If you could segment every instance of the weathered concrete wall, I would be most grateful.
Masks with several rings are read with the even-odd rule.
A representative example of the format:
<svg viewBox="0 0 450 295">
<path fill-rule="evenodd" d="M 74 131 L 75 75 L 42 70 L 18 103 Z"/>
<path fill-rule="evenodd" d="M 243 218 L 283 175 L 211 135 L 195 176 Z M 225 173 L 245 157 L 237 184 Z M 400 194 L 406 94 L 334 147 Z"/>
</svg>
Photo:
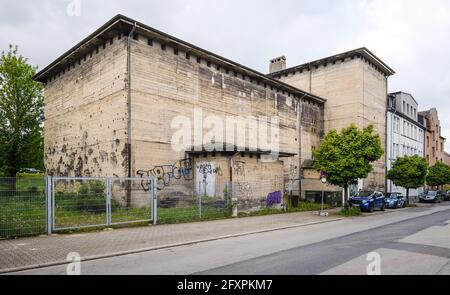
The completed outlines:
<svg viewBox="0 0 450 295">
<path fill-rule="evenodd" d="M 360 58 L 348 58 L 344 61 L 337 61 L 333 64 L 331 63 L 300 72 L 292 73 L 282 76 L 280 80 L 296 87 L 327 99 L 325 110 L 325 132 L 335 129 L 339 130 L 348 126 L 353 123 L 361 127 L 365 127 L 372 123 L 381 138 L 383 149 L 385 145 L 386 111 L 387 83 L 387 78 L 370 64 L 364 61 Z M 364 188 L 369 189 L 373 189 L 384 190 L 385 184 L 385 156 L 381 160 L 375 163 L 374 170 L 364 182 Z"/>
<path fill-rule="evenodd" d="M 119 40 L 115 37 L 113 44 L 107 43 L 105 48 L 100 47 L 98 52 L 92 52 L 68 71 L 48 83 L 45 89 L 45 164 L 47 173 L 58 176 L 126 176 L 127 166 L 126 152 L 127 134 L 127 116 L 125 84 L 126 74 L 126 53 L 124 40 Z"/>
<path fill-rule="evenodd" d="M 185 152 L 175 152 L 171 145 L 171 138 L 178 129 L 171 129 L 172 121 L 179 116 L 188 118 L 191 123 L 202 124 L 194 115 L 194 110 L 202 110 L 202 120 L 212 115 L 216 116 L 226 123 L 226 117 L 268 116 L 277 116 L 280 121 L 280 133 L 279 138 L 281 151 L 295 154 L 299 153 L 298 107 L 294 98 L 281 94 L 250 81 L 248 77 L 244 80 L 240 74 L 235 75 L 231 70 L 228 74 L 222 69 L 218 70 L 216 64 L 208 64 L 203 58 L 199 64 L 196 57 L 192 55 L 187 59 L 183 50 L 174 55 L 174 49 L 167 45 L 164 51 L 156 40 L 151 47 L 145 38 L 140 37 L 138 41 L 133 41 L 132 52 L 132 138 L 132 160 L 134 172 L 153 170 L 155 166 L 172 164 L 185 158 Z M 321 131 L 321 108 L 317 105 L 305 106 L 308 114 L 308 122 L 315 118 L 316 132 L 310 136 L 310 130 L 305 130 L 303 138 L 308 144 L 303 153 L 311 153 L 309 144 L 318 142 Z M 292 166 L 298 176 L 299 162 L 298 157 L 285 159 L 285 176 L 288 177 Z M 177 186 L 184 182 L 175 180 L 177 193 L 189 194 L 193 193 L 194 188 L 188 178 L 184 188 Z M 248 133 L 245 146 L 255 146 L 256 142 L 252 142 Z M 281 180 L 284 173 L 279 174 L 275 171 L 268 171 L 268 175 L 277 175 Z M 262 181 L 266 175 L 260 174 L 258 180 Z M 260 163 L 264 169 L 270 167 Z M 171 191 L 170 187 L 165 187 L 165 191 Z M 191 126 L 193 136 L 195 126 Z M 206 133 L 208 129 L 201 129 Z"/>
<path fill-rule="evenodd" d="M 285 92 L 277 92 L 269 85 L 207 61 L 192 54 L 188 56 L 182 50 L 176 51 L 169 44 L 163 45 L 155 40 L 150 44 L 146 38 L 139 35 L 137 40 L 131 40 L 131 139 L 131 169 L 134 176 L 157 176 L 161 197 L 193 197 L 199 192 L 197 164 L 202 165 L 213 159 L 216 170 L 228 163 L 230 170 L 216 171 L 214 189 L 217 197 L 222 197 L 224 188 L 232 178 L 235 185 L 234 189 L 242 195 L 238 202 L 239 208 L 250 210 L 259 206 L 266 200 L 269 193 L 279 191 L 283 193 L 287 183 L 297 181 L 292 187 L 294 194 L 298 194 L 299 162 L 312 158 L 312 148 L 317 147 L 324 132 L 323 118 L 324 114 L 323 105 L 304 96 L 301 109 L 295 97 Z M 113 44 L 109 43 L 73 69 L 46 86 L 46 166 L 49 173 L 61 176 L 127 176 L 128 167 L 127 148 L 127 62 L 126 37 L 119 40 L 115 38 Z M 200 124 L 212 115 L 222 121 L 225 128 L 227 118 L 263 118 L 267 122 L 269 139 L 271 134 L 272 117 L 279 118 L 279 150 L 284 153 L 297 155 L 266 163 L 256 154 L 233 155 L 199 155 L 199 158 L 187 156 L 184 150 L 174 151 L 171 140 L 178 127 L 172 125 L 175 118 L 183 117 L 193 124 L 190 129 L 194 138 L 199 124 L 203 135 L 209 131 Z M 246 139 L 237 146 L 256 147 L 258 140 L 251 136 L 252 130 L 246 125 Z M 234 170 L 233 161 L 245 165 L 245 175 L 239 175 L 239 170 Z M 228 142 L 227 134 L 223 134 L 223 142 Z M 193 140 L 192 146 L 203 145 Z M 195 116 L 197 110 L 201 110 L 201 116 Z"/>
</svg>

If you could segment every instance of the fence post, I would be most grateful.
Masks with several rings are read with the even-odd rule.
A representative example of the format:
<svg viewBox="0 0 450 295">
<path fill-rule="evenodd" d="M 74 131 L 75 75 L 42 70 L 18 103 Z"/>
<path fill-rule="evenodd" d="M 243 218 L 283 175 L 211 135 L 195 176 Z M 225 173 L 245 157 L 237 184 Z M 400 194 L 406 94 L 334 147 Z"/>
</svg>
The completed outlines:
<svg viewBox="0 0 450 295">
<path fill-rule="evenodd" d="M 232 213 L 232 217 L 238 217 L 238 208 L 237 204 L 238 200 L 237 195 L 236 189 L 237 190 L 235 183 L 232 181 L 230 182 L 231 192 L 231 197 L 230 195 L 231 201 Z"/>
<path fill-rule="evenodd" d="M 202 194 L 199 194 L 199 199 L 198 197 L 199 201 L 199 216 L 201 220 L 202 218 Z"/>
<path fill-rule="evenodd" d="M 52 196 L 53 192 L 52 187 L 52 177 L 50 176 L 46 176 L 45 178 L 45 182 L 46 188 L 45 192 L 46 212 L 46 231 L 47 235 L 51 235 L 53 226 L 52 223 L 53 216 L 52 203 Z"/>
<path fill-rule="evenodd" d="M 154 178 L 152 180 L 152 203 L 153 201 L 152 210 L 152 217 L 153 225 L 157 225 L 158 218 L 157 209 L 157 180 L 158 179 Z"/>
<path fill-rule="evenodd" d="M 110 178 L 105 178 L 105 184 L 106 202 L 106 222 L 108 226 L 110 226 L 112 222 L 111 205 L 111 183 Z"/>
</svg>

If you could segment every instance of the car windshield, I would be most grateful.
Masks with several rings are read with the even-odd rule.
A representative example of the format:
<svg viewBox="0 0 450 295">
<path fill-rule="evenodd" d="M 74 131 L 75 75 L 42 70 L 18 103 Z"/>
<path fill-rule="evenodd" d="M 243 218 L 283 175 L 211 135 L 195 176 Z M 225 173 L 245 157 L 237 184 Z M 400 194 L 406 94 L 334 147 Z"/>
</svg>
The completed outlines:
<svg viewBox="0 0 450 295">
<path fill-rule="evenodd" d="M 374 195 L 374 192 L 372 191 L 361 191 L 355 196 L 360 197 L 370 197 Z"/>
<path fill-rule="evenodd" d="M 396 194 L 387 194 L 387 198 L 396 199 L 398 199 L 400 196 Z"/>
<path fill-rule="evenodd" d="M 427 194 L 427 195 L 432 196 L 436 196 L 437 194 L 437 192 L 435 191 L 429 191 Z"/>
</svg>

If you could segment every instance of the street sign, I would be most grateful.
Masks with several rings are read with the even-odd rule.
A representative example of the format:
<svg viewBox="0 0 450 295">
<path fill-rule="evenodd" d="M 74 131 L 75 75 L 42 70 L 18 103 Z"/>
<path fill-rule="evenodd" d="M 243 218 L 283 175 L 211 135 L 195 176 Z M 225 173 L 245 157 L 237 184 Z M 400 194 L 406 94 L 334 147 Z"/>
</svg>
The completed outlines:
<svg viewBox="0 0 450 295">
<path fill-rule="evenodd" d="M 327 173 L 322 171 L 320 174 L 320 176 L 321 182 L 325 184 L 326 182 L 327 184 L 328 175 Z"/>
</svg>

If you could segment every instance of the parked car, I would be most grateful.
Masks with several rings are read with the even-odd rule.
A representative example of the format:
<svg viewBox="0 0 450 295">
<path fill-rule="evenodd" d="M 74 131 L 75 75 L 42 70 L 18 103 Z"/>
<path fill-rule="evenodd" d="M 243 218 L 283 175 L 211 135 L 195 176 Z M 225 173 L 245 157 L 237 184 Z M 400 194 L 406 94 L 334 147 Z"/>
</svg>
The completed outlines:
<svg viewBox="0 0 450 295">
<path fill-rule="evenodd" d="M 446 201 L 450 201 L 450 195 L 449 193 L 450 191 L 442 191 L 444 192 L 440 192 L 442 200 Z"/>
<path fill-rule="evenodd" d="M 420 198 L 419 202 L 422 203 L 432 202 L 435 203 L 441 203 L 442 199 L 442 198 L 441 194 L 437 191 L 429 191 L 425 194 L 420 196 Z"/>
<path fill-rule="evenodd" d="M 390 209 L 405 208 L 407 204 L 407 200 L 406 199 L 402 194 L 398 193 L 387 193 L 385 196 L 385 204 L 386 208 Z"/>
<path fill-rule="evenodd" d="M 349 203 L 350 207 L 354 207 L 358 206 L 363 212 L 372 212 L 378 209 L 384 212 L 385 208 L 385 197 L 383 193 L 375 191 L 360 191 L 357 195 L 350 198 Z"/>
</svg>

